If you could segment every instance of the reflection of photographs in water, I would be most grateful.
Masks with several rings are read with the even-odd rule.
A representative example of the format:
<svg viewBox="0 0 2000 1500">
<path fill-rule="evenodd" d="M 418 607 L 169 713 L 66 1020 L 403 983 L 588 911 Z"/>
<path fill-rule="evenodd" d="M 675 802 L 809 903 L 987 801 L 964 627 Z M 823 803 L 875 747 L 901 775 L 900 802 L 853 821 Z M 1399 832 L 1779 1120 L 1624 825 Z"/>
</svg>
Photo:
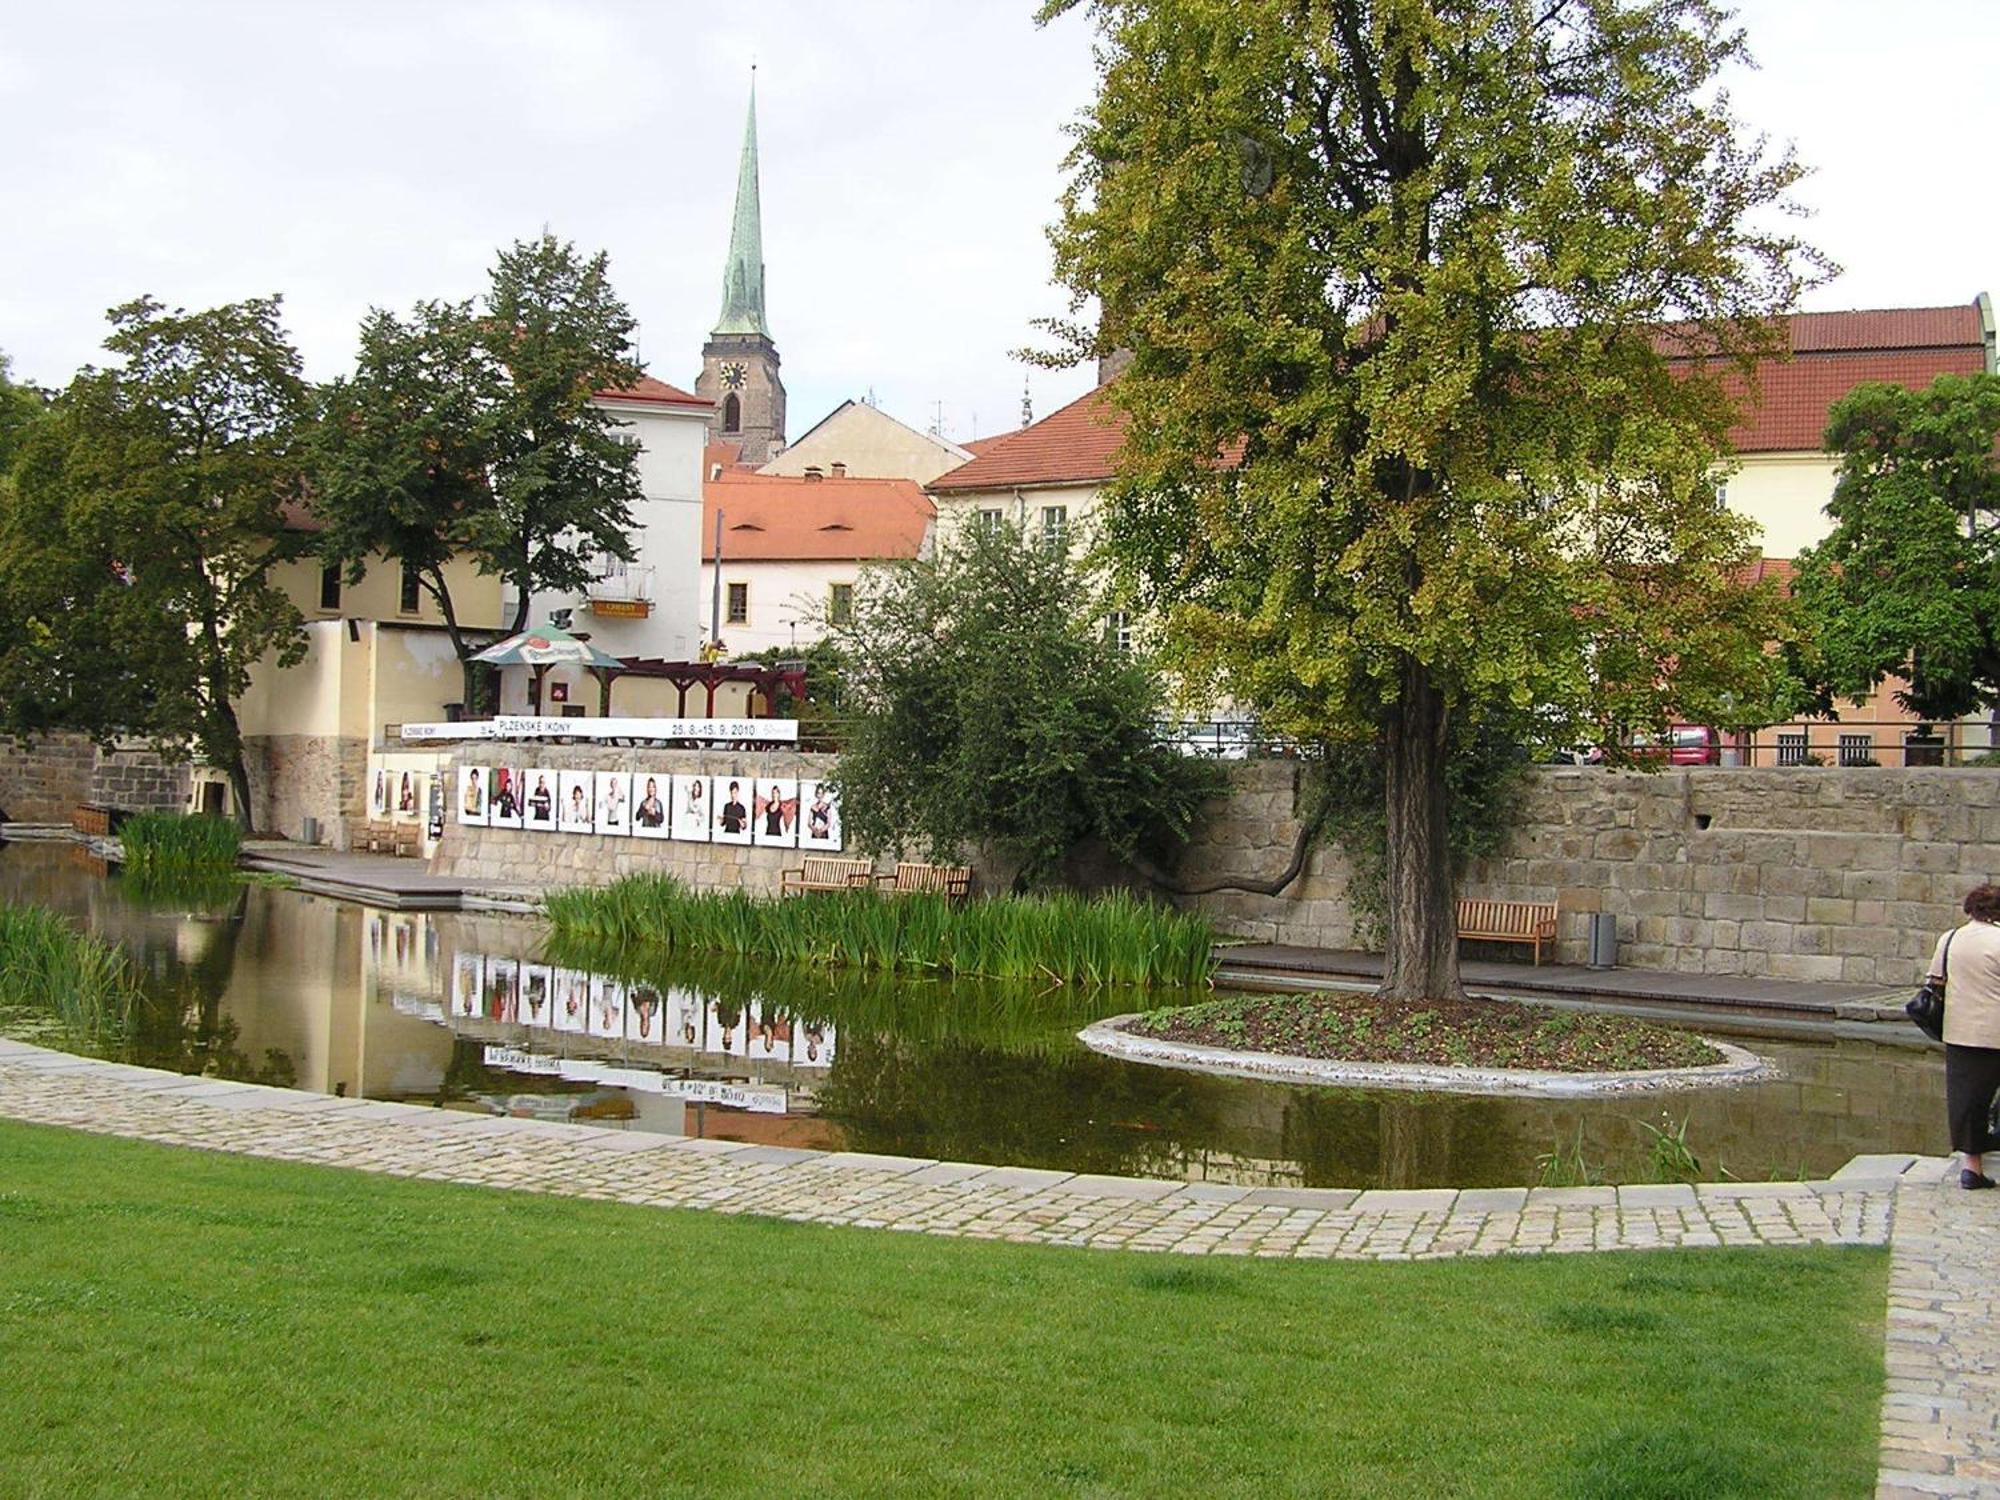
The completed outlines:
<svg viewBox="0 0 2000 1500">
<path fill-rule="evenodd" d="M 489 820 L 487 800 L 487 773 L 484 767 L 466 766 L 459 769 L 458 821 L 467 825 L 486 826 Z"/>
<path fill-rule="evenodd" d="M 746 1018 L 742 1009 L 732 1001 L 712 1001 L 707 1005 L 706 1028 L 706 1050 L 736 1057 L 746 1056 Z"/>
<path fill-rule="evenodd" d="M 595 828 L 594 813 L 595 777 L 593 773 L 565 771 L 560 773 L 558 789 L 561 809 L 560 826 L 564 832 L 591 833 Z"/>
<path fill-rule="evenodd" d="M 525 802 L 525 828 L 538 831 L 553 831 L 556 827 L 556 811 L 559 776 L 554 769 L 538 768 L 524 773 L 523 780 L 526 787 Z"/>
<path fill-rule="evenodd" d="M 799 848 L 821 851 L 839 851 L 844 844 L 837 794 L 827 782 L 816 780 L 800 781 L 799 799 L 801 810 L 799 829 Z"/>
<path fill-rule="evenodd" d="M 517 1020 L 519 1003 L 519 964 L 512 958 L 489 956 L 485 966 L 486 1019 L 511 1024 Z"/>
<path fill-rule="evenodd" d="M 747 1054 L 751 1060 L 782 1064 L 791 1062 L 793 1042 L 793 1027 L 790 1017 L 768 1000 L 760 998 L 751 1010 L 747 1036 Z"/>
<path fill-rule="evenodd" d="M 690 990 L 672 989 L 667 993 L 666 1025 L 665 1034 L 667 1042 L 671 1045 L 699 1050 L 703 1044 L 703 1031 L 706 1015 L 706 1005 L 702 997 Z"/>
<path fill-rule="evenodd" d="M 528 964 L 521 968 L 521 1018 L 524 1024 L 532 1026 L 549 1026 L 552 1004 L 552 972 L 546 965 Z"/>
<path fill-rule="evenodd" d="M 453 996 L 451 1013 L 456 1016 L 470 1018 L 480 1014 L 483 994 L 484 967 L 482 955 L 470 953 L 457 953 L 454 958 Z"/>
<path fill-rule="evenodd" d="M 810 1022 L 798 1025 L 793 1060 L 794 1067 L 830 1067 L 833 1059 L 834 1028 L 830 1023 Z"/>
<path fill-rule="evenodd" d="M 752 843 L 750 799 L 751 793 L 745 778 L 721 776 L 711 778 L 707 795 L 711 803 L 711 820 L 712 838 L 715 842 L 745 845 Z"/>
<path fill-rule="evenodd" d="M 557 968 L 552 971 L 553 998 L 553 1025 L 558 1031 L 583 1032 L 587 1025 L 590 1000 L 590 975 L 585 971 Z"/>
<path fill-rule="evenodd" d="M 753 818 L 755 844 L 768 847 L 794 847 L 797 841 L 798 784 L 794 779 L 760 779 L 754 783 Z"/>
<path fill-rule="evenodd" d="M 588 1034 L 607 1039 L 621 1039 L 625 1031 L 625 987 L 619 980 L 593 975 L 589 981 Z"/>
<path fill-rule="evenodd" d="M 488 818 L 490 827 L 519 828 L 523 826 L 524 814 L 524 796 L 521 771 L 510 767 L 494 767 L 489 772 Z"/>
<path fill-rule="evenodd" d="M 656 986 L 644 983 L 634 983 L 628 991 L 627 1000 L 628 1036 L 633 1040 L 657 1044 L 662 1040 L 663 1007 L 662 998 Z"/>
<path fill-rule="evenodd" d="M 640 838 L 664 839 L 670 836 L 670 801 L 673 785 L 679 778 L 653 774 L 635 774 L 632 778 L 633 805 L 631 819 L 633 835 Z"/>
<path fill-rule="evenodd" d="M 622 837 L 630 834 L 631 775 L 624 772 L 598 772 L 595 778 L 595 830 L 599 835 Z"/>
</svg>

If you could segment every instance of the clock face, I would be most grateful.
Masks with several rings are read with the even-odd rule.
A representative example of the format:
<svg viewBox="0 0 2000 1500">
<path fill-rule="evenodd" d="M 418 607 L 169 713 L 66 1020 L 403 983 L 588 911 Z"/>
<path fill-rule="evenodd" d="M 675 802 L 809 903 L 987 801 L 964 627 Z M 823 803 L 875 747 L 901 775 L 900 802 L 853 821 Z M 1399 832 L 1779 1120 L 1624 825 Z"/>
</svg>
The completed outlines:
<svg viewBox="0 0 2000 1500">
<path fill-rule="evenodd" d="M 741 390 L 744 386 L 747 374 L 746 366 L 739 362 L 728 362 L 720 367 L 719 374 L 722 385 L 728 390 Z"/>
</svg>

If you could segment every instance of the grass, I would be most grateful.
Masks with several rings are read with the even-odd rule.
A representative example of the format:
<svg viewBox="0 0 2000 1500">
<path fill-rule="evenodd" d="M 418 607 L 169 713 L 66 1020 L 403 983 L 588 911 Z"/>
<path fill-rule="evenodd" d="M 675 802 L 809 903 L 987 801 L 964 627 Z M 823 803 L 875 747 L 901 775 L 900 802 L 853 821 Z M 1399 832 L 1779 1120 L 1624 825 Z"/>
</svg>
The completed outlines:
<svg viewBox="0 0 2000 1500">
<path fill-rule="evenodd" d="M 559 935 L 644 944 L 669 952 L 709 952 L 803 964 L 849 966 L 890 972 L 1106 985 L 1204 986 L 1213 974 L 1213 932 L 1205 919 L 1136 900 L 1122 893 L 1094 898 L 1065 895 L 1001 897 L 957 904 L 941 896 L 884 897 L 870 892 L 816 894 L 780 900 L 756 898 L 741 892 L 693 892 L 671 877 L 640 875 L 600 888 L 559 890 L 546 898 L 548 916 Z"/>
<path fill-rule="evenodd" d="M 1031 1248 L 484 1191 L 0 1124 L 0 1471 L 24 1495 L 839 1495 L 1619 1497 L 1861 1497 L 1874 1488 L 1887 1252 L 1875 1249 L 1704 1250 L 1383 1265 L 1273 1262 Z"/>
<path fill-rule="evenodd" d="M 0 1010 L 29 1010 L 54 1016 L 61 1034 L 87 1046 L 123 1034 L 141 1000 L 136 976 L 128 959 L 116 946 L 79 931 L 54 912 L 35 906 L 0 906 Z"/>
<path fill-rule="evenodd" d="M 119 826 L 126 873 L 142 877 L 169 877 L 231 872 L 236 868 L 241 844 L 241 831 L 233 821 L 219 817 L 147 813 L 130 816 Z"/>
<path fill-rule="evenodd" d="M 1695 1067 L 1722 1062 L 1723 1054 L 1697 1035 L 1627 1017 L 1539 1007 L 1508 1001 L 1389 1001 L 1373 995 L 1319 994 L 1227 997 L 1194 1005 L 1152 1011 L 1133 1023 L 1132 1030 L 1150 1036 L 1217 1047 L 1328 1060 L 1583 1072 Z"/>
</svg>

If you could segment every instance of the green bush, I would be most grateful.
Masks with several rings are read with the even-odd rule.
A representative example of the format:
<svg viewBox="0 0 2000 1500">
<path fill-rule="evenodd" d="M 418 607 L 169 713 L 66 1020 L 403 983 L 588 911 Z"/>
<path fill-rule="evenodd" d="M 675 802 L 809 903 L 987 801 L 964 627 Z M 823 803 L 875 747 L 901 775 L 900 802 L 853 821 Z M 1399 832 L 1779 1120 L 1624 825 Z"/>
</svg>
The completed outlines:
<svg viewBox="0 0 2000 1500">
<path fill-rule="evenodd" d="M 149 813 L 132 816 L 121 825 L 120 835 L 127 873 L 144 877 L 197 874 L 232 871 L 237 864 L 241 845 L 241 831 L 233 821 L 215 817 Z"/>
<path fill-rule="evenodd" d="M 888 898 L 869 892 L 815 894 L 783 900 L 759 899 L 740 892 L 692 892 L 668 876 L 631 876 L 603 889 L 568 889 L 549 894 L 546 911 L 559 935 L 641 944 L 666 951 L 719 953 L 804 964 L 843 965 L 889 972 L 1107 985 L 1200 985 L 1213 974 L 1213 931 L 1205 918 L 1148 904 L 1123 893 L 1093 899 L 1069 894 L 998 898 L 963 904 L 930 894 Z"/>
<path fill-rule="evenodd" d="M 140 997 L 136 977 L 128 959 L 117 947 L 78 931 L 56 913 L 37 906 L 0 906 L 0 1007 L 46 1010 L 55 1014 L 70 1033 L 90 1039 L 118 1033 L 128 1026 Z"/>
</svg>

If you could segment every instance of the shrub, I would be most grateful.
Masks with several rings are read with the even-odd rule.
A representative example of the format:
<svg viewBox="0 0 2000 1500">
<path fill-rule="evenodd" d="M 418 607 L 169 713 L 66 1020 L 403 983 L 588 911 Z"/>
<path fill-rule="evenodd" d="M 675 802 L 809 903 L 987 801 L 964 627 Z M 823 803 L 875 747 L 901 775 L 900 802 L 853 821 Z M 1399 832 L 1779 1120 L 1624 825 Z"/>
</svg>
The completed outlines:
<svg viewBox="0 0 2000 1500">
<path fill-rule="evenodd" d="M 124 1031 L 140 998 L 136 977 L 128 959 L 117 947 L 77 930 L 52 911 L 36 906 L 0 906 L 0 1006 L 52 1010 L 72 1034 L 93 1038 Z"/>
<path fill-rule="evenodd" d="M 127 873 L 148 877 L 225 872 L 234 870 L 240 853 L 241 833 L 235 822 L 215 817 L 147 813 L 127 818 L 120 831 Z"/>
</svg>

